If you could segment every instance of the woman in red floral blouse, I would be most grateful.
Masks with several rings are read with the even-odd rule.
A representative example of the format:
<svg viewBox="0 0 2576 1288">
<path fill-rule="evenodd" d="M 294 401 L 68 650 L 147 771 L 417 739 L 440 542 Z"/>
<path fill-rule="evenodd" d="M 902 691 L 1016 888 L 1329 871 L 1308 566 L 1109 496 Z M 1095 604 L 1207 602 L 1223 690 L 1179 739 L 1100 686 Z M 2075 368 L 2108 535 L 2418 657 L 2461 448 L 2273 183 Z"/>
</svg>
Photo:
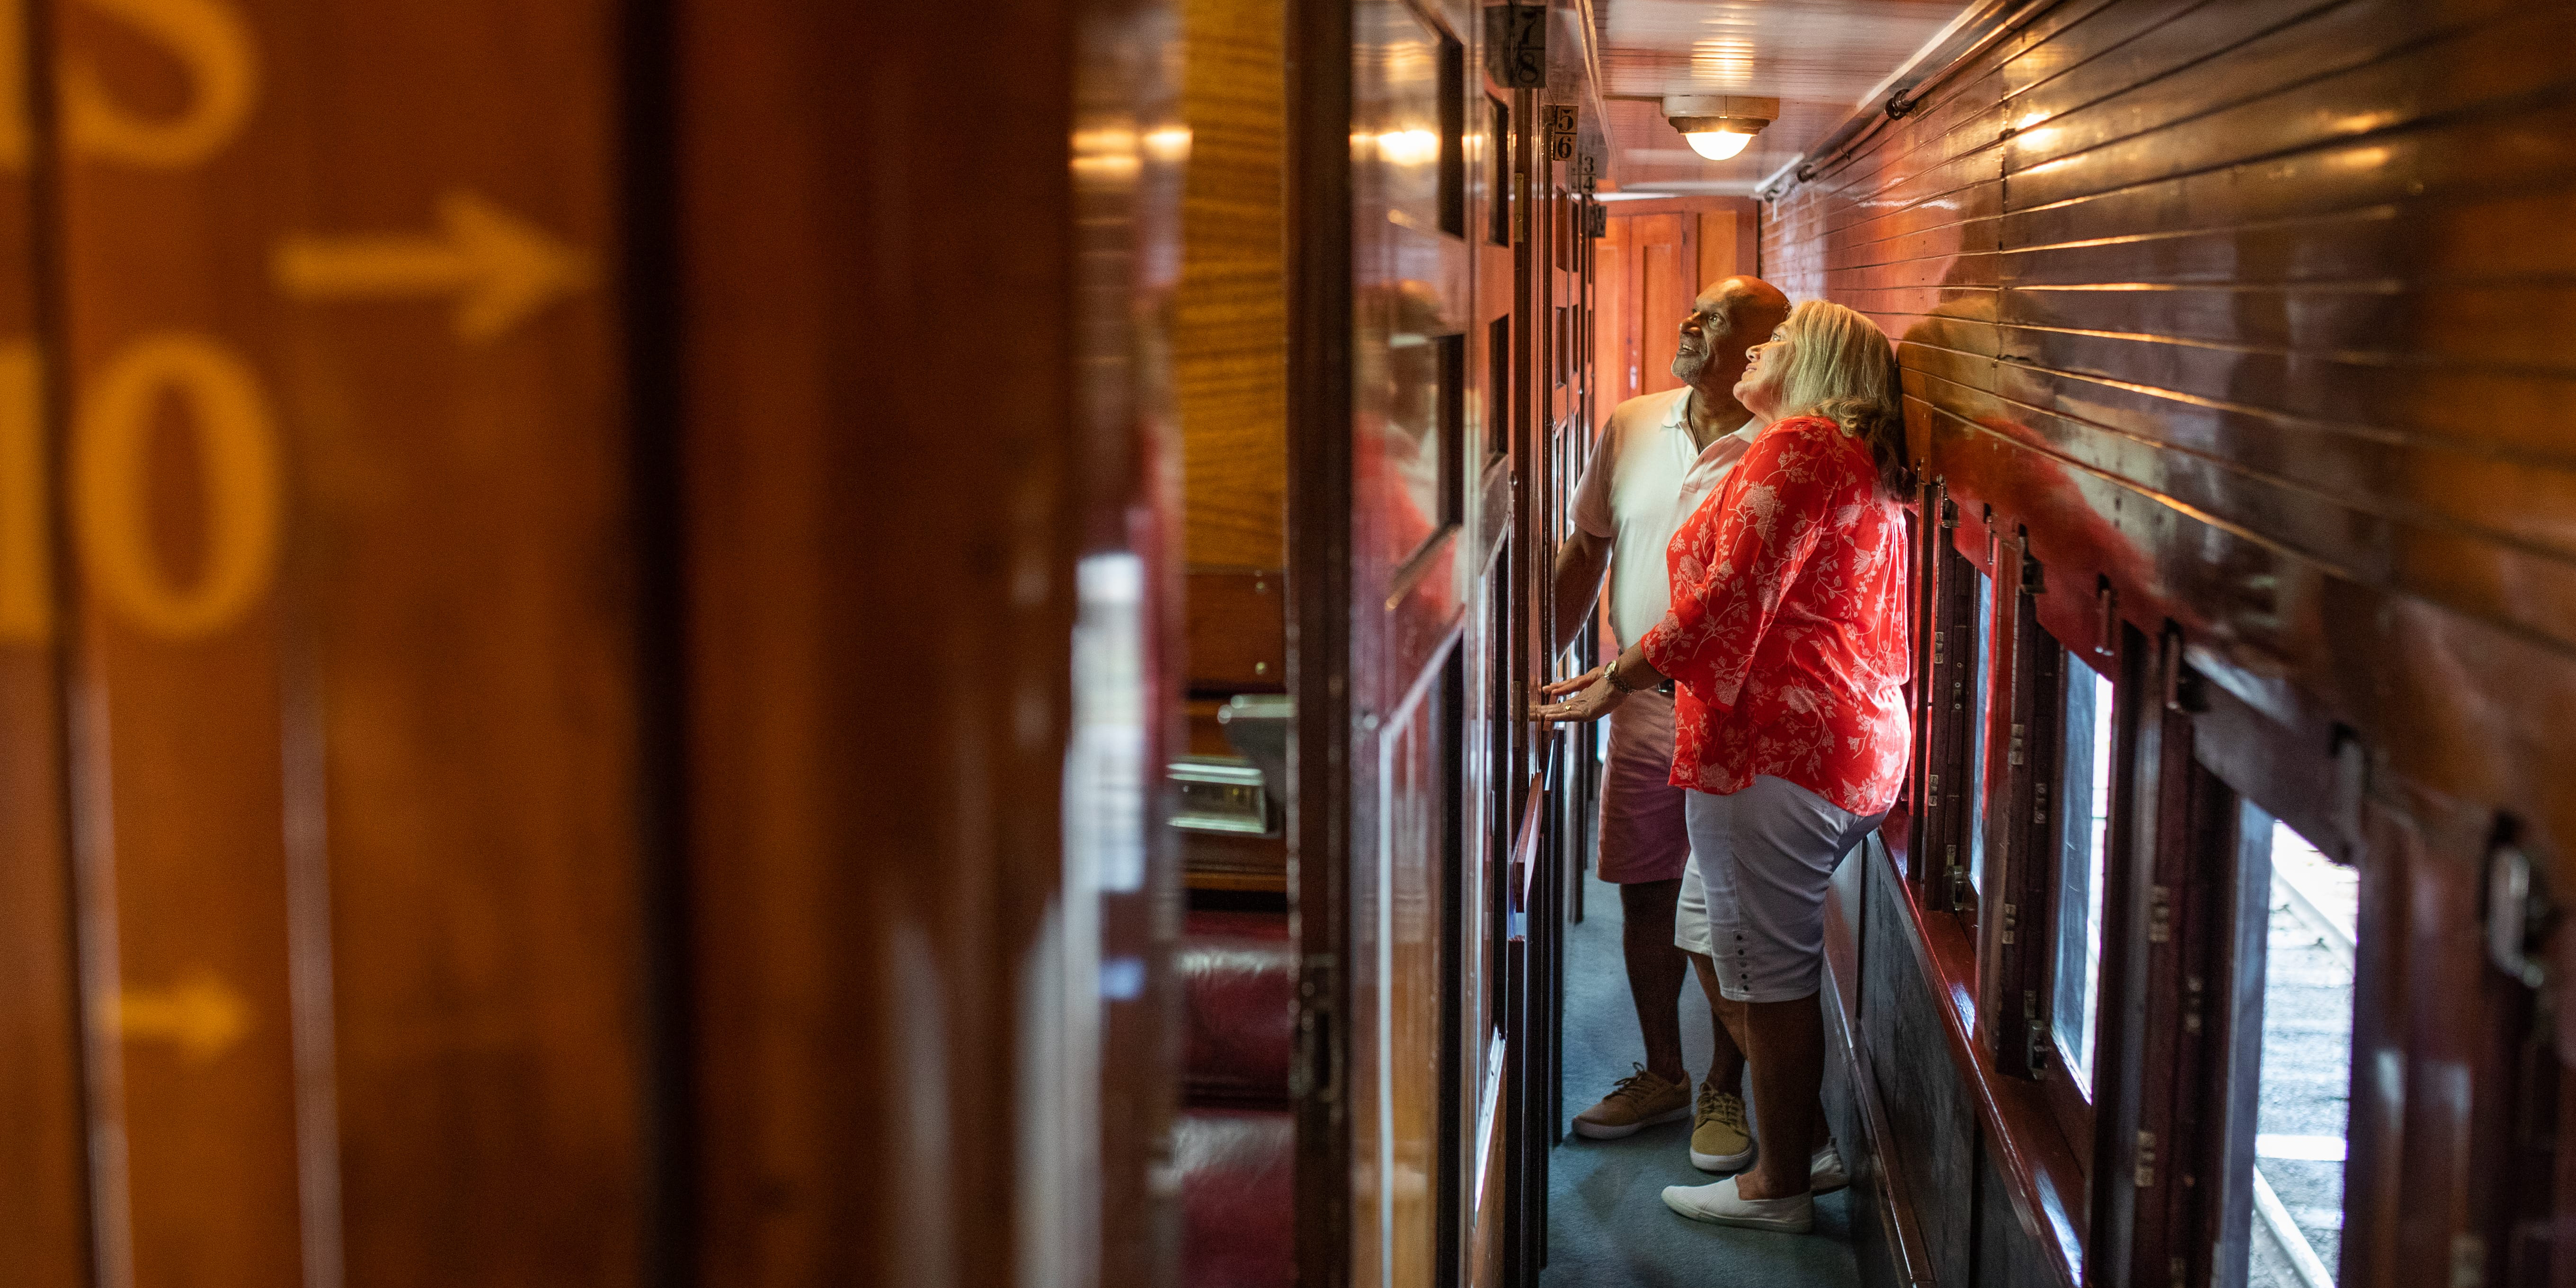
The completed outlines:
<svg viewBox="0 0 2576 1288">
<path fill-rule="evenodd" d="M 1705 889 L 1722 993 L 1739 1002 L 1758 1115 L 1754 1169 L 1710 1186 L 1667 1188 L 1666 1205 L 1696 1220 L 1802 1232 L 1812 1228 L 1812 1194 L 1845 1184 L 1844 1166 L 1816 1111 L 1822 1072 L 1820 981 L 1823 900 L 1834 868 L 1893 805 L 1906 772 L 1911 728 L 1903 691 L 1911 660 L 1905 509 L 1910 492 L 1896 363 L 1888 339 L 1864 317 L 1838 305 L 1810 300 L 1755 349 L 1735 396 L 1768 423 L 1724 486 L 1685 522 L 1667 548 L 1673 603 L 1669 617 L 1606 667 L 1547 689 L 1542 720 L 1596 720 L 1637 689 L 1676 680 L 1674 784 L 1687 787 L 1694 873 Z"/>
</svg>

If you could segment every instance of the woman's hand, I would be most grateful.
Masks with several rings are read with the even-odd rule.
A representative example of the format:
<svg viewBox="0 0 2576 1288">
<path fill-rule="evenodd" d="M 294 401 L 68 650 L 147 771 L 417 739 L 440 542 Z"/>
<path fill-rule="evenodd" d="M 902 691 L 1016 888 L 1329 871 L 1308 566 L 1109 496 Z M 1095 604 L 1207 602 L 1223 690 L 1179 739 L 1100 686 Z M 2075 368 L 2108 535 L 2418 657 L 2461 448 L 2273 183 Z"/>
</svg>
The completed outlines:
<svg viewBox="0 0 2576 1288">
<path fill-rule="evenodd" d="M 1550 702 L 1532 707 L 1530 717 L 1543 723 L 1588 722 L 1603 718 L 1624 702 L 1629 693 L 1608 683 L 1608 666 L 1594 668 L 1581 676 L 1542 687 L 1541 696 Z"/>
</svg>

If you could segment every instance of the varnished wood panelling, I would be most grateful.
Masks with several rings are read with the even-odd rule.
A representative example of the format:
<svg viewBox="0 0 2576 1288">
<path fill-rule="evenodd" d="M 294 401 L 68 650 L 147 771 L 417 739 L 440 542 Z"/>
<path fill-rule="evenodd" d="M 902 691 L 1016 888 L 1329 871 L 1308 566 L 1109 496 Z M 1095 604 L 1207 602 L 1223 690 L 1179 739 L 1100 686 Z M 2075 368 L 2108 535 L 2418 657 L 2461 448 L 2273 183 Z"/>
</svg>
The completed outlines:
<svg viewBox="0 0 2576 1288">
<path fill-rule="evenodd" d="M 0 1191 L 0 1265 L 27 1288 L 81 1288 L 89 1282 L 88 1197 L 70 856 L 66 846 L 61 661 L 56 646 L 56 539 L 43 362 L 39 343 L 37 210 L 29 176 L 33 138 L 26 95 L 24 6 L 0 4 L 0 83 L 18 96 L 0 103 L 0 748 L 0 920 L 0 1043 Z"/>
<path fill-rule="evenodd" d="M 1286 312 L 1284 194 L 1284 13 L 1280 0 L 1190 0 L 1182 5 L 1183 115 L 1188 131 L 1181 284 L 1173 310 L 1173 377 L 1183 435 L 1186 557 L 1191 564 L 1273 569 L 1285 566 L 1286 392 Z"/>
<path fill-rule="evenodd" d="M 2515 1138 L 2498 1116 L 2513 1084 L 2514 987 L 2471 960 L 2478 914 L 2466 889 L 2499 814 L 2517 820 L 2561 881 L 2576 873 L 2576 800 L 2558 727 L 2576 714 L 2576 479 L 2562 430 L 2576 382 L 2564 209 L 2576 192 L 2576 42 L 2566 6 L 2532 3 L 2115 3 L 2055 6 L 1948 81 L 1927 107 L 1789 192 L 1768 221 L 1765 255 L 1789 288 L 1861 306 L 1900 341 L 1913 442 L 1954 494 L 2028 530 L 2049 584 L 2037 605 L 2043 626 L 2075 649 L 2103 645 L 2097 581 L 2112 588 L 2115 613 L 2151 633 L 2170 619 L 2227 700 L 2200 718 L 2230 781 L 2365 864 L 2346 1282 L 2391 1284 L 2465 1273 L 2443 1258 L 2473 1256 L 2498 1283 L 2509 1235 L 2484 1196 Z M 2373 829 L 2318 796 L 2363 793 L 2336 768 L 2346 738 L 2365 745 Z M 1987 1281 L 2014 1276 L 2008 1229 L 1989 1220 Z M 2430 1106 L 2408 1094 L 2435 1065 L 2452 1081 Z M 2115 1242 L 2133 1232 L 2115 1203 Z"/>
<path fill-rule="evenodd" d="M 2019 130 L 2004 145 L 2009 175 L 1989 188 L 2017 211 L 1997 225 L 1995 363 L 1940 356 L 1982 350 L 1957 323 L 1885 318 L 1912 368 L 1940 382 L 1909 389 L 2098 480 L 2076 488 L 2125 514 L 2162 507 L 2294 550 L 2335 575 L 2393 588 L 2525 636 L 2567 644 L 2564 511 L 2570 484 L 2548 425 L 2567 394 L 2559 319 L 2559 238 L 2521 235 L 2568 186 L 2567 109 L 2536 93 L 2570 81 L 2556 7 L 2284 5 L 2105 6 L 1998 60 Z M 1773 259 L 1802 263 L 1833 229 L 1950 180 L 1934 163 L 1908 173 L 1881 163 L 1860 192 L 1829 192 L 1834 173 L 1792 194 L 1774 221 Z M 1903 298 L 1891 257 L 1836 248 L 1813 286 L 1883 313 Z M 1865 242 L 1879 251 L 1918 251 L 1910 280 L 1963 284 L 1987 273 L 1968 244 Z M 2306 629 L 2247 617 L 2235 629 L 2284 650 Z"/>
<path fill-rule="evenodd" d="M 1286 591 L 1284 575 L 1276 571 L 1198 571 L 1189 574 L 1186 589 L 1189 655 L 1188 686 L 1195 693 L 1277 692 L 1286 690 L 1287 656 L 1283 619 Z"/>
<path fill-rule="evenodd" d="M 690 860 L 697 1267 L 673 1274 L 713 1284 L 1155 1282 L 1156 1221 L 1143 1178 L 1165 1144 L 1172 1066 L 1150 1015 L 1158 994 L 1101 987 L 1101 954 L 1133 955 L 1151 976 L 1164 834 L 1134 789 L 1165 750 L 1155 704 L 1180 692 L 1160 628 L 1178 535 L 1153 500 L 1177 459 L 1158 445 L 1160 327 L 1176 267 L 1177 173 L 1169 168 L 1177 26 L 1153 4 L 1008 5 L 976 11 L 969 36 L 947 10 L 730 0 L 680 5 L 674 34 L 687 483 Z M 1091 1194 L 1105 1230 L 1086 1247 Z"/>
<path fill-rule="evenodd" d="M 121 22 L 102 6 L 53 6 L 68 129 L 59 169 L 69 522 L 74 836 L 81 858 L 88 993 L 96 1014 L 91 1111 L 100 1133 L 98 1273 L 108 1283 L 566 1280 L 631 1284 L 641 1273 L 646 1125 L 636 969 L 645 956 L 639 891 L 636 565 L 617 295 L 604 287 L 619 253 L 617 10 L 605 4 L 440 6 L 354 21 L 328 5 L 264 0 L 187 7 L 185 28 Z M 474 256 L 480 247 L 523 276 L 486 298 L 466 270 L 385 270 Z M 136 102 L 171 102 L 176 118 L 134 117 Z"/>
<path fill-rule="evenodd" d="M 1905 892 L 1885 872 L 1869 873 L 1861 955 L 1860 1026 L 1890 1130 L 1886 1155 L 1880 1160 L 1912 1199 L 1933 1282 L 1944 1284 L 1970 1284 L 1977 1125 L 1949 1059 L 1938 1008 L 1951 1004 L 1924 978 L 1910 934 Z M 1868 850 L 1847 862 L 1867 861 Z"/>
</svg>

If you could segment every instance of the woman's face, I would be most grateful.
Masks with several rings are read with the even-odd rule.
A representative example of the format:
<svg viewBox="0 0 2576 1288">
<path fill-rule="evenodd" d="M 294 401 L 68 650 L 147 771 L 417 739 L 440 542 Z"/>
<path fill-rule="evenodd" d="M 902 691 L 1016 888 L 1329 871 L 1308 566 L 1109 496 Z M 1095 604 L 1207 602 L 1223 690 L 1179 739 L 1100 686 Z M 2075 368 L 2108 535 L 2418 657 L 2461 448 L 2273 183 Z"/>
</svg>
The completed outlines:
<svg viewBox="0 0 2576 1288">
<path fill-rule="evenodd" d="M 1788 371 L 1788 347 L 1783 335 L 1785 327 L 1774 330 L 1769 338 L 1749 349 L 1746 369 L 1733 390 L 1733 395 L 1740 404 L 1766 422 L 1777 418 L 1780 387 Z"/>
</svg>

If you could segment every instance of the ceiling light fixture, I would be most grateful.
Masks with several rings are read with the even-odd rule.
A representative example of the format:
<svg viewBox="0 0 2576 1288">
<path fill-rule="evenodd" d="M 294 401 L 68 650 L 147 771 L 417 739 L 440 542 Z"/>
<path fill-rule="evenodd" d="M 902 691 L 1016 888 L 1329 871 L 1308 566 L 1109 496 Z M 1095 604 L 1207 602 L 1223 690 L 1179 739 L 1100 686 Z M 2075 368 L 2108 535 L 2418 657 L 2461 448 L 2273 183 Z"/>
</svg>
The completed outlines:
<svg viewBox="0 0 2576 1288">
<path fill-rule="evenodd" d="M 1779 99 L 1712 95 L 1667 95 L 1661 100 L 1663 112 L 1698 155 L 1713 161 L 1729 160 L 1744 151 L 1753 136 L 1778 117 Z"/>
</svg>

